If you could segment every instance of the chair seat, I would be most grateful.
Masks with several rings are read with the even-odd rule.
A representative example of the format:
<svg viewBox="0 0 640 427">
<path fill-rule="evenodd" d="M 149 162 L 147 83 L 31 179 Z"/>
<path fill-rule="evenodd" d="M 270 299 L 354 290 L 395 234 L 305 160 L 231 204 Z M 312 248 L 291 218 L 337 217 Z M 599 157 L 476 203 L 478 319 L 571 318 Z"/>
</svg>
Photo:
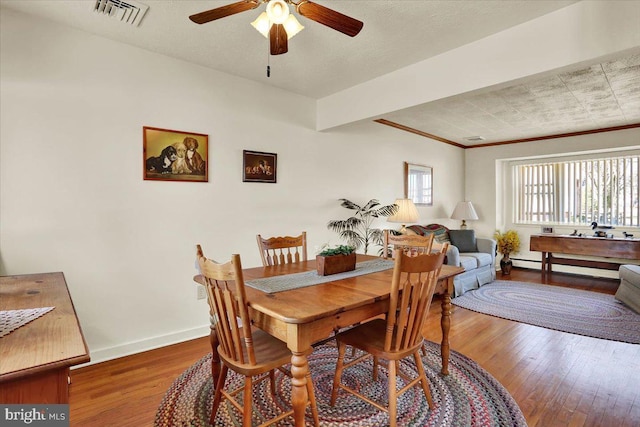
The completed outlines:
<svg viewBox="0 0 640 427">
<path fill-rule="evenodd" d="M 381 358 L 388 360 L 399 360 L 417 351 L 422 345 L 422 341 L 418 342 L 415 346 L 406 348 L 401 351 L 385 351 L 384 347 L 387 322 L 385 319 L 374 319 L 363 324 L 359 325 L 337 335 L 336 339 L 354 347 Z"/>
<path fill-rule="evenodd" d="M 226 354 L 221 346 L 218 347 L 218 352 L 221 359 L 230 367 L 235 371 L 246 376 L 255 376 L 287 364 L 291 361 L 291 350 L 289 350 L 284 342 L 257 328 L 252 328 L 252 333 L 256 363 L 252 365 L 248 363 L 248 357 L 245 349 L 245 357 L 244 359 L 247 363 L 242 364 L 235 361 Z"/>
</svg>

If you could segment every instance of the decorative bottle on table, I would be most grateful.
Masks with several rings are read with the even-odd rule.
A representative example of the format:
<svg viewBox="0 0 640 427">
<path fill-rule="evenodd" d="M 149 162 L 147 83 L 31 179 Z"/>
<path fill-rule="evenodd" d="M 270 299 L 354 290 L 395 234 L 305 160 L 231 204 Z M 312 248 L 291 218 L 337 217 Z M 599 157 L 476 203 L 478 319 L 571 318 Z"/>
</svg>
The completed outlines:
<svg viewBox="0 0 640 427">
<path fill-rule="evenodd" d="M 501 271 L 503 275 L 509 275 L 513 264 L 509 254 L 518 252 L 520 245 L 520 240 L 516 230 L 509 230 L 504 233 L 496 230 L 493 237 L 496 239 L 498 252 L 504 255 L 500 262 Z"/>
<path fill-rule="evenodd" d="M 509 275 L 511 271 L 513 263 L 509 256 L 511 254 L 507 253 L 504 253 L 502 259 L 500 260 L 500 264 L 501 270 L 503 275 Z"/>
</svg>

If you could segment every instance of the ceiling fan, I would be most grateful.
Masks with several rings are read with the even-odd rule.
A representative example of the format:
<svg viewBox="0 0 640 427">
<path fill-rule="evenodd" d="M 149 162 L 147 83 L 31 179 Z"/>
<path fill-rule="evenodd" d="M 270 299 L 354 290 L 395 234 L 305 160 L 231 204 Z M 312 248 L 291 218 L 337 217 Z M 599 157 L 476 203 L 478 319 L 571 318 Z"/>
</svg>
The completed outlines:
<svg viewBox="0 0 640 427">
<path fill-rule="evenodd" d="M 290 14 L 288 5 L 292 5 L 298 14 L 352 37 L 356 36 L 363 27 L 363 22 L 355 19 L 316 3 L 306 0 L 295 1 L 291 0 L 244 0 L 188 16 L 190 20 L 198 24 L 202 24 L 242 12 L 255 9 L 263 3 L 267 3 L 266 10 L 251 24 L 267 38 L 269 38 L 271 55 L 285 54 L 288 50 L 288 39 L 292 37 L 304 27 L 296 20 L 294 15 Z"/>
</svg>

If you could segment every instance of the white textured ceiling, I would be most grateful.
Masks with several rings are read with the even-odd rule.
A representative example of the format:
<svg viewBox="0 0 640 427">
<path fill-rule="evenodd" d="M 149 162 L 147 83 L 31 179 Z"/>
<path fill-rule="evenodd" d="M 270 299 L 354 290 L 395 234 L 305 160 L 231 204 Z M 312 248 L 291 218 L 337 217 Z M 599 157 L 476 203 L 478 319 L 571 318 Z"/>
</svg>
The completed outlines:
<svg viewBox="0 0 640 427">
<path fill-rule="evenodd" d="M 267 79 L 268 41 L 248 24 L 261 12 L 263 7 L 201 25 L 194 24 L 187 17 L 192 14 L 228 4 L 235 0 L 188 0 L 176 1 L 140 0 L 150 8 L 139 26 L 135 27 L 93 12 L 94 0 L 0 0 L 1 6 L 41 17 L 91 33 L 248 79 L 279 87 L 311 98 L 320 98 L 536 18 L 571 4 L 576 0 L 498 0 L 416 1 L 408 0 L 390 1 L 340 0 L 315 2 L 363 21 L 365 26 L 358 36 L 351 38 L 303 17 L 298 18 L 306 28 L 289 42 L 289 53 L 270 58 L 271 77 Z M 472 145 L 463 139 L 468 136 L 483 135 L 488 142 L 579 130 L 586 128 L 615 126 L 621 123 L 638 122 L 638 80 L 640 76 L 639 55 L 621 60 L 510 87 L 487 93 L 464 95 L 385 115 L 385 119 L 465 145 Z"/>
<path fill-rule="evenodd" d="M 466 94 L 385 115 L 386 120 L 466 146 L 540 137 L 636 124 L 640 124 L 640 53 L 631 56 L 574 70 L 480 94 Z M 466 138 L 482 136 L 483 141 L 470 141 Z"/>
</svg>

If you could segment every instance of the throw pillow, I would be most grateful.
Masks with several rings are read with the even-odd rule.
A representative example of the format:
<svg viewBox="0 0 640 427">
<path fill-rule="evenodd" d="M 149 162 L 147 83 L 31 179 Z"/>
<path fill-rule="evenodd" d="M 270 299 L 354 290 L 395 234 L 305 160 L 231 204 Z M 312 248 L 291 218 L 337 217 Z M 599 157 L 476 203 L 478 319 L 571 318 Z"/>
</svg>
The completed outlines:
<svg viewBox="0 0 640 427">
<path fill-rule="evenodd" d="M 449 230 L 445 226 L 438 224 L 430 224 L 425 226 L 419 225 L 412 225 L 406 228 L 410 230 L 415 234 L 425 236 L 429 234 L 434 234 L 434 241 L 438 243 L 450 242 L 449 234 Z"/>
<path fill-rule="evenodd" d="M 477 252 L 477 246 L 476 241 L 475 234 L 474 230 L 449 230 L 449 234 L 450 240 L 452 245 L 456 246 L 461 253 L 468 252 Z"/>
</svg>

